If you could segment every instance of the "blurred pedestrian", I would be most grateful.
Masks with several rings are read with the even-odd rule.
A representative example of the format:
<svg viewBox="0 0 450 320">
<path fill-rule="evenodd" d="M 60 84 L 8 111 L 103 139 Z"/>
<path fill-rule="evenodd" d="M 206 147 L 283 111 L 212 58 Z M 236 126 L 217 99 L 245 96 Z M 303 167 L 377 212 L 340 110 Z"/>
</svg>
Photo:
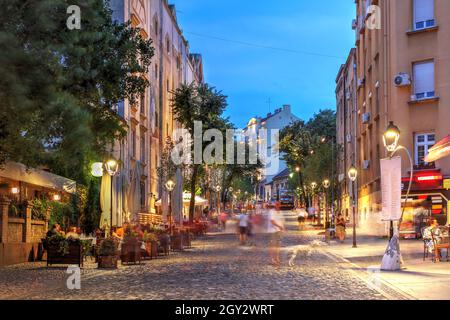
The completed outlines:
<svg viewBox="0 0 450 320">
<path fill-rule="evenodd" d="M 344 242 L 346 234 L 346 223 L 344 218 L 341 213 L 339 213 L 336 219 L 336 235 L 341 242 Z"/>
<path fill-rule="evenodd" d="M 280 266 L 281 261 L 280 260 L 280 255 L 281 239 L 282 233 L 285 229 L 284 222 L 284 218 L 281 212 L 276 210 L 270 210 L 268 217 L 268 222 L 269 244 L 269 253 L 272 266 Z"/>
<path fill-rule="evenodd" d="M 240 244 L 243 245 L 246 243 L 247 239 L 247 234 L 249 223 L 249 218 L 245 213 L 241 213 L 237 218 L 238 220 L 239 232 L 239 236 Z"/>
<path fill-rule="evenodd" d="M 302 231 L 304 227 L 305 221 L 308 215 L 305 209 L 303 207 L 299 209 L 299 213 L 297 218 L 299 226 L 299 230 Z"/>
</svg>

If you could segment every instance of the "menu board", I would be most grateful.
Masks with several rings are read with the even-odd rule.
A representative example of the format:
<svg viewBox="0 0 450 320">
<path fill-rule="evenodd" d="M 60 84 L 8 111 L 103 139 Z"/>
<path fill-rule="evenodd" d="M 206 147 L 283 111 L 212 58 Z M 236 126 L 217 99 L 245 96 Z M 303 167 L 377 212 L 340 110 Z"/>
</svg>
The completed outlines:
<svg viewBox="0 0 450 320">
<path fill-rule="evenodd" d="M 382 221 L 395 221 L 400 220 L 402 212 L 401 211 L 401 157 L 394 157 L 390 159 L 380 159 L 381 168 L 381 183 L 382 205 Z"/>
</svg>

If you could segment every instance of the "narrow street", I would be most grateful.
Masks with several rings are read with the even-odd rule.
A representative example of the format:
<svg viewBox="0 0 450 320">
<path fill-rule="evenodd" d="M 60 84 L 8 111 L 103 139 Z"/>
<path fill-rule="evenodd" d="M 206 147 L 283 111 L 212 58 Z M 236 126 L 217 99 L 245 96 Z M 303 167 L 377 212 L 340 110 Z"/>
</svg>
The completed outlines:
<svg viewBox="0 0 450 320">
<path fill-rule="evenodd" d="M 211 234 L 194 242 L 192 249 L 166 257 L 144 262 L 140 265 L 120 266 L 118 270 L 112 271 L 97 270 L 89 259 L 82 271 L 81 282 L 81 290 L 67 290 L 65 268 L 52 267 L 47 270 L 44 263 L 32 263 L 0 268 L 0 299 L 159 299 L 210 299 L 214 300 L 231 299 L 254 299 L 269 300 L 286 299 L 307 300 L 340 299 L 385 299 L 390 298 L 369 284 L 366 279 L 343 263 L 338 261 L 324 251 L 322 247 L 311 247 L 314 236 L 301 234 L 298 230 L 295 215 L 287 211 L 285 215 L 288 229 L 283 239 L 282 266 L 278 268 L 268 265 L 267 235 L 255 235 L 254 246 L 239 246 L 234 234 Z M 293 250 L 300 248 L 308 249 L 299 251 L 292 267 L 288 266 L 288 260 Z"/>
</svg>

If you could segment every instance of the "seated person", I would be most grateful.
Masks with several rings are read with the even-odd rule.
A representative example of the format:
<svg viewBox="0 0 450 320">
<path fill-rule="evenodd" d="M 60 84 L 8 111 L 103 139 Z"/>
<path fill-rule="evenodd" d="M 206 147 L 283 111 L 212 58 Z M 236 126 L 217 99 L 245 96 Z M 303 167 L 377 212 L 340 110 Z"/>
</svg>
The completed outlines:
<svg viewBox="0 0 450 320">
<path fill-rule="evenodd" d="M 60 225 L 58 223 L 54 223 L 56 224 L 53 224 L 50 230 L 46 233 L 46 237 L 49 238 L 56 235 L 60 235 L 63 236 L 64 234 L 62 230 L 61 229 Z"/>
<path fill-rule="evenodd" d="M 65 235 L 66 239 L 70 238 L 75 239 L 79 239 L 80 237 L 78 233 L 77 232 L 77 228 L 75 227 L 71 227 L 70 229 L 69 227 L 69 232 Z"/>
<path fill-rule="evenodd" d="M 423 234 L 423 240 L 424 240 L 429 252 L 432 253 L 434 249 L 433 235 L 436 240 L 439 244 L 442 240 L 442 232 L 439 228 L 439 225 L 436 219 L 432 219 L 431 221 L 430 219 L 430 226 L 424 229 Z"/>
</svg>

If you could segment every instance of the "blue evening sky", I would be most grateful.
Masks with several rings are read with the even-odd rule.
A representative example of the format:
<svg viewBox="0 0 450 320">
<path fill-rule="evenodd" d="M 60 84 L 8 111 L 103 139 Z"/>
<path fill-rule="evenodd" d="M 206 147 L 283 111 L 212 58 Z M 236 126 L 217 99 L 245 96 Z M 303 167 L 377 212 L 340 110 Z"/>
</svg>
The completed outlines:
<svg viewBox="0 0 450 320">
<path fill-rule="evenodd" d="M 178 21 L 189 43 L 192 53 L 198 52 L 202 54 L 206 81 L 228 96 L 229 107 L 226 113 L 239 128 L 245 126 L 249 119 L 255 115 L 264 116 L 269 112 L 268 98 L 271 102 L 270 112 L 284 104 L 291 104 L 295 114 L 301 118 L 307 119 L 320 109 L 329 108 L 335 109 L 335 78 L 341 64 L 345 62 L 350 49 L 354 44 L 354 34 L 350 26 L 355 14 L 354 1 L 348 0 L 197 0 L 174 0 L 169 2 L 176 4 Z M 262 46 L 251 46 L 246 43 Z M 278 48 L 278 50 L 263 47 Z"/>
</svg>

